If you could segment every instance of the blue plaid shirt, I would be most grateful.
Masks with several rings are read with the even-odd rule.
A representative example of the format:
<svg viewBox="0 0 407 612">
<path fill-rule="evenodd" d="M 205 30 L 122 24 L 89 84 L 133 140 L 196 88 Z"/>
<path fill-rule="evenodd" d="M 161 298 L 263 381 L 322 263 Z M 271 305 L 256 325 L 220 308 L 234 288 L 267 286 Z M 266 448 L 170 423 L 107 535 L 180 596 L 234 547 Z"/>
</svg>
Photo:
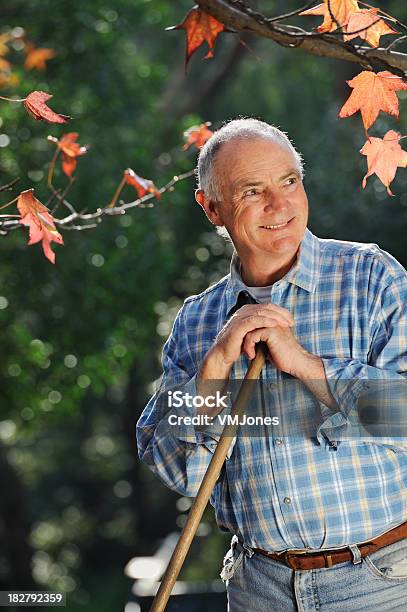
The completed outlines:
<svg viewBox="0 0 407 612">
<path fill-rule="evenodd" d="M 295 319 L 294 334 L 304 348 L 322 359 L 329 387 L 339 409 L 331 409 L 315 399 L 311 400 L 320 412 L 320 423 L 309 436 L 279 436 L 267 430 L 267 435 L 236 435 L 210 500 L 215 509 L 217 523 L 221 530 L 233 533 L 250 546 L 269 550 L 334 548 L 368 540 L 407 520 L 407 438 L 347 436 L 357 414 L 358 398 L 372 380 L 384 386 L 392 381 L 405 381 L 407 372 L 407 272 L 394 258 L 376 245 L 317 238 L 306 228 L 295 264 L 284 277 L 272 285 L 269 300 L 289 310 Z M 216 425 L 203 429 L 190 426 L 171 428 L 160 403 L 169 389 L 177 387 L 192 394 L 196 393 L 196 376 L 204 357 L 235 307 L 239 294 L 249 291 L 241 279 L 239 260 L 234 253 L 229 274 L 200 294 L 186 299 L 175 320 L 172 332 L 163 349 L 163 376 L 160 386 L 145 408 L 137 424 L 138 455 L 170 487 L 185 496 L 195 496 L 212 457 L 220 432 Z M 263 393 L 267 388 L 262 408 L 265 414 L 273 414 L 279 409 L 294 422 L 306 419 L 311 401 L 288 401 L 281 392 L 294 379 L 267 363 L 262 372 Z M 230 379 L 243 379 L 250 362 L 243 354 L 232 369 Z M 185 407 L 177 412 L 193 415 L 196 409 Z"/>
</svg>

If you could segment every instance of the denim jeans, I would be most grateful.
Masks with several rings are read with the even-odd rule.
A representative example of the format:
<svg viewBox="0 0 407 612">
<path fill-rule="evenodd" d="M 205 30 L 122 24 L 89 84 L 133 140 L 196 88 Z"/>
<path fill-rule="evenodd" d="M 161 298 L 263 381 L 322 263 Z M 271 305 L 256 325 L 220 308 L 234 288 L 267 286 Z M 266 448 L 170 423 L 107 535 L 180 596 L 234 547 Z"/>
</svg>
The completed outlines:
<svg viewBox="0 0 407 612">
<path fill-rule="evenodd" d="M 353 560 L 335 565 L 330 568 L 294 571 L 277 561 L 254 552 L 248 547 L 242 547 L 233 535 L 231 546 L 224 559 L 221 577 L 226 584 L 228 599 L 228 612 L 266 612 L 270 611 L 283 612 L 364 612 L 376 605 L 376 612 L 407 612 L 407 538 L 382 548 L 361 560 L 357 545 L 352 546 Z"/>
</svg>

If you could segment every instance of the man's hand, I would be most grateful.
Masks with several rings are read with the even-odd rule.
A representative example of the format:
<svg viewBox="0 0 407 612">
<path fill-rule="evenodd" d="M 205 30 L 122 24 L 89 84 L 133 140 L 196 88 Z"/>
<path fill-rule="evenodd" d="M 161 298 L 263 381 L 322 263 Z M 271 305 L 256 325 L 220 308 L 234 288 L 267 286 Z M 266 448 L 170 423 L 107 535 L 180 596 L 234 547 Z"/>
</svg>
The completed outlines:
<svg viewBox="0 0 407 612">
<path fill-rule="evenodd" d="M 266 342 L 272 362 L 277 369 L 292 375 L 302 381 L 310 390 L 317 399 L 336 412 L 339 408 L 329 389 L 322 360 L 317 356 L 310 353 L 300 345 L 289 327 L 275 326 L 277 327 L 257 329 L 246 334 L 243 345 L 243 350 L 251 360 L 255 357 L 255 343 L 262 341 Z"/>
<path fill-rule="evenodd" d="M 252 304 L 243 306 L 232 316 L 219 333 L 214 344 L 206 356 L 201 371 L 201 378 L 206 379 L 213 378 L 221 379 L 228 378 L 232 366 L 239 358 L 242 352 L 245 339 L 247 335 L 256 331 L 265 329 L 269 332 L 278 330 L 282 333 L 286 332 L 296 342 L 290 328 L 294 325 L 294 320 L 289 311 L 275 304 Z M 246 352 L 249 358 L 254 358 L 254 344 L 250 354 Z M 300 344 L 295 343 L 301 349 Z"/>
<path fill-rule="evenodd" d="M 324 403 L 331 408 L 336 409 L 337 405 L 328 387 L 322 360 L 317 356 L 310 353 L 299 344 L 292 331 L 294 320 L 288 310 L 274 304 L 252 304 L 243 306 L 234 314 L 222 329 L 212 347 L 206 355 L 198 376 L 198 389 L 202 387 L 203 381 L 211 380 L 216 381 L 227 380 L 234 362 L 238 360 L 243 351 L 249 359 L 255 358 L 255 346 L 257 342 L 264 341 L 267 345 L 271 361 L 277 369 L 292 375 L 305 383 L 318 400 Z"/>
<path fill-rule="evenodd" d="M 279 370 L 293 375 L 300 365 L 309 354 L 297 341 L 292 331 L 291 327 L 284 327 L 279 325 L 277 326 L 260 328 L 246 334 L 243 344 L 243 351 L 249 359 L 255 358 L 255 345 L 262 340 L 266 343 L 269 351 L 269 357 L 275 367 Z"/>
</svg>

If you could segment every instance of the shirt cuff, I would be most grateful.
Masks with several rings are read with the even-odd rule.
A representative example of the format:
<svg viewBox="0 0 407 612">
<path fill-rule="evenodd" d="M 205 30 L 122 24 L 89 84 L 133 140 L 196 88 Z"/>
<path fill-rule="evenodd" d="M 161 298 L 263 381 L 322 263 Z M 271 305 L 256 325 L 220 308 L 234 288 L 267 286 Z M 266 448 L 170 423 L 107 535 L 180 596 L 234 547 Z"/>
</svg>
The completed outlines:
<svg viewBox="0 0 407 612">
<path fill-rule="evenodd" d="M 174 425 L 168 428 L 170 433 L 179 440 L 193 444 L 203 444 L 207 449 L 213 453 L 221 436 L 224 426 L 216 416 L 211 419 L 207 424 L 203 423 L 204 417 L 200 416 L 200 422 L 195 424 L 192 420 L 193 418 L 197 419 L 197 408 L 192 404 L 192 400 L 197 394 L 197 387 L 196 383 L 197 373 L 189 381 L 182 386 L 182 393 L 184 400 L 182 404 L 178 406 L 179 400 L 173 397 L 172 402 L 175 406 L 170 407 L 170 411 L 167 416 L 168 419 L 172 418 Z M 227 455 L 228 459 L 232 452 L 236 439 L 236 435 L 231 442 Z M 222 410 L 221 415 L 230 414 L 230 406 Z M 185 398 L 189 395 L 188 402 Z M 167 423 L 171 424 L 170 419 Z"/>
<path fill-rule="evenodd" d="M 360 362 L 352 362 L 348 360 L 333 358 L 321 358 L 323 363 L 327 382 L 330 391 L 340 410 L 332 414 L 332 410 L 321 404 L 322 417 L 326 417 L 317 430 L 317 440 L 323 445 L 336 446 L 336 441 L 361 436 L 362 432 L 358 418 L 358 404 L 360 396 L 369 386 L 367 379 L 368 375 L 367 366 Z"/>
</svg>

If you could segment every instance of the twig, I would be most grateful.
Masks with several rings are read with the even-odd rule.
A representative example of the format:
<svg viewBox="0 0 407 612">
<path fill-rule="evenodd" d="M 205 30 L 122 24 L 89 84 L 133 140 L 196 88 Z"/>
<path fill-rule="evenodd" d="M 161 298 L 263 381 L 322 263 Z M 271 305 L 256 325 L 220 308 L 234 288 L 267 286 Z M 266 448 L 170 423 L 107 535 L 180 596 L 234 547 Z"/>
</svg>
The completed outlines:
<svg viewBox="0 0 407 612">
<path fill-rule="evenodd" d="M 18 196 L 11 201 L 1 206 L 0 209 L 1 210 L 9 206 L 15 202 L 17 201 L 19 196 Z"/>
<path fill-rule="evenodd" d="M 115 207 L 116 203 L 123 188 L 126 182 L 126 179 L 124 175 L 123 176 L 120 183 L 117 188 L 111 201 L 108 206 L 108 208 L 112 208 Z"/>
<path fill-rule="evenodd" d="M 334 21 L 337 26 L 338 30 L 342 29 L 342 27 L 341 25 L 336 18 L 332 10 L 331 4 L 331 0 L 328 0 L 327 4 L 329 13 L 332 21 Z"/>
<path fill-rule="evenodd" d="M 19 178 L 17 178 L 15 179 L 9 183 L 0 187 L 0 192 L 4 191 L 8 191 L 12 190 L 13 186 L 21 179 Z"/>
<path fill-rule="evenodd" d="M 47 183 L 48 187 L 50 187 L 52 183 L 53 173 L 56 160 L 59 154 L 60 150 L 59 148 L 55 148 L 53 156 L 50 163 L 48 174 L 48 178 Z"/>
<path fill-rule="evenodd" d="M 387 47 L 384 48 L 388 51 L 389 51 L 401 42 L 407 39 L 407 35 L 404 35 L 391 42 Z"/>
</svg>

